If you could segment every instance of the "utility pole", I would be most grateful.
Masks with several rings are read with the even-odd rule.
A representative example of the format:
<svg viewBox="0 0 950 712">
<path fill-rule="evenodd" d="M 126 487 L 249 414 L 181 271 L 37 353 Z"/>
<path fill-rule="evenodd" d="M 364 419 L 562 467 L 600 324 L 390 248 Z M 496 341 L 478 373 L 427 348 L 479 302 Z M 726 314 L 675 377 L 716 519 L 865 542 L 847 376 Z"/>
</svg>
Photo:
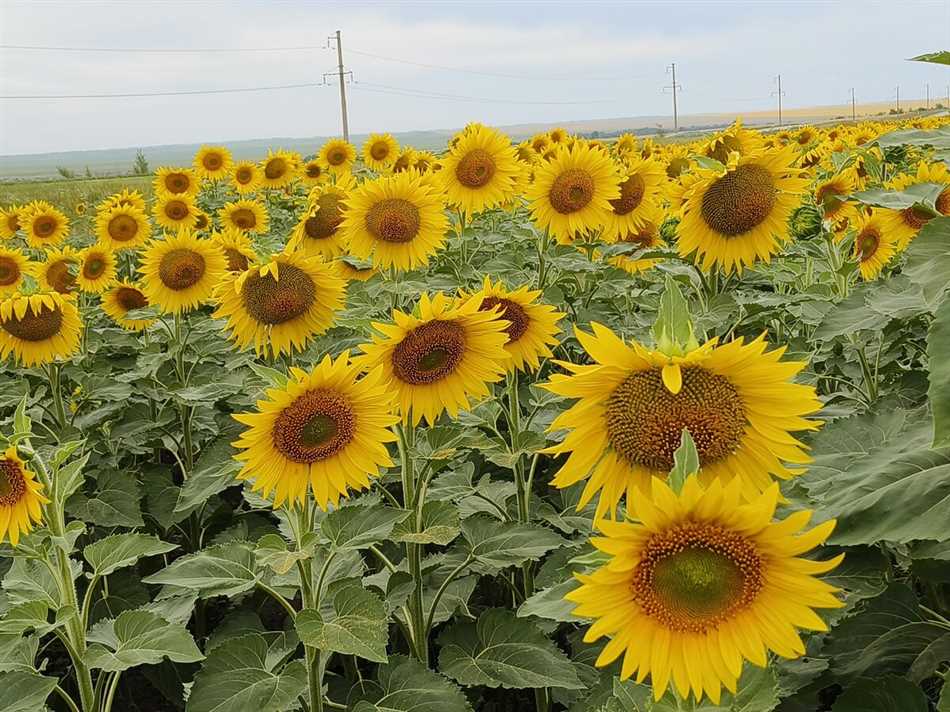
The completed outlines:
<svg viewBox="0 0 950 712">
<path fill-rule="evenodd" d="M 930 107 L 930 89 L 929 82 L 927 82 L 926 84 L 925 82 L 926 94 L 926 107 L 929 111 Z"/>
<path fill-rule="evenodd" d="M 850 90 L 851 97 L 852 121 L 856 120 L 855 97 L 855 92 L 853 86 Z"/>
<path fill-rule="evenodd" d="M 782 97 L 784 94 L 782 87 L 781 74 L 778 74 L 776 78 L 777 80 L 777 91 L 771 93 L 777 97 L 778 103 L 778 124 L 780 127 L 783 125 L 782 112 Z"/>
<path fill-rule="evenodd" d="M 896 108 L 898 113 L 900 113 L 900 85 L 897 85 L 896 90 Z"/>
<path fill-rule="evenodd" d="M 324 73 L 324 81 L 326 81 L 326 77 L 333 74 L 337 74 L 339 79 L 339 84 L 341 105 L 343 136 L 344 140 L 348 142 L 349 138 L 348 119 L 345 86 L 345 78 L 348 73 L 352 78 L 352 72 L 348 72 L 344 70 L 341 38 L 341 31 L 337 30 L 334 36 L 330 36 L 328 40 L 336 43 L 338 62 L 338 71 L 335 73 Z"/>
<path fill-rule="evenodd" d="M 676 83 L 675 63 L 671 63 L 667 68 L 667 72 L 671 74 L 671 84 L 664 89 L 671 89 L 673 105 L 673 113 L 674 131 L 678 131 L 678 118 L 677 95 L 677 90 L 683 88 Z"/>
</svg>

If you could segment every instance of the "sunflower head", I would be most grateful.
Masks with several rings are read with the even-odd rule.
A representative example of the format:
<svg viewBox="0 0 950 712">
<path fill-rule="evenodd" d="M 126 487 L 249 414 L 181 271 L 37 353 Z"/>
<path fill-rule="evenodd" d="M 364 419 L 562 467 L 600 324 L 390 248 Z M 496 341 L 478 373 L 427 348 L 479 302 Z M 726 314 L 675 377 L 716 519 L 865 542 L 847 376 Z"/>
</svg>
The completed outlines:
<svg viewBox="0 0 950 712">
<path fill-rule="evenodd" d="M 252 242 L 242 231 L 226 227 L 223 231 L 212 233 L 212 240 L 220 246 L 224 253 L 227 263 L 228 272 L 242 272 L 246 270 L 254 263 L 259 261 Z"/>
<path fill-rule="evenodd" d="M 20 214 L 20 220 L 30 247 L 41 249 L 46 249 L 59 245 L 68 237 L 70 230 L 69 221 L 65 214 L 46 201 L 33 201 L 24 208 Z"/>
<path fill-rule="evenodd" d="M 399 153 L 399 144 L 392 135 L 388 134 L 371 134 L 363 145 L 362 150 L 363 161 L 368 167 L 378 172 L 382 172 L 390 167 L 396 159 Z"/>
<path fill-rule="evenodd" d="M 226 177 L 230 172 L 233 162 L 231 154 L 227 148 L 219 146 L 202 146 L 197 152 L 193 161 L 194 170 L 198 176 L 210 180 L 216 180 Z"/>
<path fill-rule="evenodd" d="M 855 220 L 854 247 L 854 256 L 858 262 L 862 278 L 866 280 L 876 279 L 901 248 L 900 241 L 901 227 L 900 218 L 882 210 L 875 210 L 869 215 L 861 212 Z"/>
<path fill-rule="evenodd" d="M 0 247 L 0 296 L 19 291 L 26 275 L 31 273 L 36 265 L 31 265 L 27 257 L 21 251 Z"/>
<path fill-rule="evenodd" d="M 469 215 L 496 207 L 512 198 L 521 169 L 515 155 L 515 151 L 507 136 L 493 129 L 481 125 L 462 134 L 448 155 L 442 159 L 442 168 L 436 176 L 446 194 L 448 203 L 458 207 Z"/>
<path fill-rule="evenodd" d="M 408 171 L 412 169 L 416 160 L 416 150 L 411 147 L 405 146 L 398 154 L 392 165 L 392 173 L 400 173 Z"/>
<path fill-rule="evenodd" d="M 269 151 L 267 158 L 261 163 L 261 183 L 262 187 L 275 189 L 284 187 L 290 184 L 297 176 L 302 162 L 299 154 L 281 150 L 275 151 Z"/>
<path fill-rule="evenodd" d="M 61 249 L 48 251 L 44 262 L 37 264 L 35 268 L 35 275 L 42 289 L 56 292 L 60 294 L 67 294 L 76 290 L 76 275 L 80 261 L 80 253 L 71 247 L 67 246 Z"/>
<path fill-rule="evenodd" d="M 242 195 L 255 192 L 260 186 L 262 182 L 262 169 L 256 164 L 250 161 L 241 161 L 235 163 L 232 168 L 231 175 L 231 179 L 232 185 L 236 192 Z"/>
<path fill-rule="evenodd" d="M 183 228 L 188 229 L 194 228 L 199 210 L 193 198 L 186 196 L 167 196 L 160 196 L 153 209 L 153 216 L 158 224 L 171 231 L 176 231 Z"/>
<path fill-rule="evenodd" d="M 328 171 L 332 173 L 349 173 L 356 156 L 356 150 L 354 146 L 347 141 L 340 139 L 332 139 L 324 144 L 321 148 L 318 155 L 318 160 L 323 167 Z"/>
<path fill-rule="evenodd" d="M 21 218 L 23 207 L 14 204 L 0 209 L 0 238 L 4 239 L 8 239 L 16 235 L 19 230 L 22 229 L 23 225 Z"/>
<path fill-rule="evenodd" d="M 117 270 L 117 261 L 114 251 L 99 245 L 94 245 L 84 249 L 80 254 L 80 262 L 76 277 L 77 284 L 82 291 L 97 294 L 101 293 L 116 280 Z"/>
<path fill-rule="evenodd" d="M 78 311 L 72 298 L 54 291 L 29 295 L 13 295 L 0 301 L 0 357 L 5 359 L 12 354 L 16 360 L 27 366 L 34 366 L 52 362 L 58 358 L 68 358 L 78 350 L 81 326 Z"/>
<path fill-rule="evenodd" d="M 199 240 L 192 231 L 183 229 L 176 235 L 153 241 L 144 251 L 140 268 L 143 276 L 143 288 L 149 302 L 165 313 L 178 313 L 191 310 L 208 301 L 215 285 L 219 283 L 227 271 L 227 261 L 219 245 L 209 240 Z"/>
<path fill-rule="evenodd" d="M 15 447 L 10 447 L 0 454 L 0 542 L 8 540 L 14 547 L 18 545 L 21 535 L 29 533 L 32 529 L 34 523 L 42 522 L 42 506 L 50 501 L 43 493 L 44 489 L 43 485 L 37 481 L 35 475 L 19 457 Z"/>
<path fill-rule="evenodd" d="M 315 158 L 304 163 L 301 170 L 301 178 L 304 183 L 309 186 L 318 186 L 322 184 L 327 180 L 329 173 L 324 167 L 318 159 Z"/>
<path fill-rule="evenodd" d="M 135 208 L 140 211 L 145 212 L 147 207 L 143 196 L 139 191 L 131 190 L 126 188 L 121 191 L 110 196 L 103 200 L 97 207 L 97 212 L 107 212 L 113 208 L 118 206 Z"/>
<path fill-rule="evenodd" d="M 132 331 L 142 331 L 154 323 L 154 319 L 144 319 L 130 318 L 128 313 L 147 307 L 149 303 L 146 295 L 139 286 L 126 282 L 119 282 L 102 295 L 102 308 L 120 327 Z"/>
<path fill-rule="evenodd" d="M 265 234 L 269 229 L 269 217 L 266 206 L 258 200 L 240 199 L 236 201 L 225 203 L 219 211 L 219 217 L 223 226 L 246 233 Z"/>
<path fill-rule="evenodd" d="M 198 175 L 191 168 L 173 167 L 162 166 L 157 170 L 153 182 L 153 188 L 157 197 L 185 197 L 192 198 L 198 194 L 200 188 Z"/>
<path fill-rule="evenodd" d="M 343 253 L 345 245 L 340 228 L 343 221 L 344 209 L 347 193 L 344 189 L 332 184 L 325 184 L 311 192 L 308 208 L 302 215 L 293 232 L 289 245 L 293 249 L 300 250 L 307 255 L 321 255 L 327 258 L 333 258 Z"/>
<path fill-rule="evenodd" d="M 136 207 L 129 205 L 116 205 L 108 209 L 100 211 L 96 218 L 96 234 L 100 243 L 114 250 L 120 250 L 136 248 L 145 243 L 151 235 L 151 225 L 145 213 Z"/>
</svg>

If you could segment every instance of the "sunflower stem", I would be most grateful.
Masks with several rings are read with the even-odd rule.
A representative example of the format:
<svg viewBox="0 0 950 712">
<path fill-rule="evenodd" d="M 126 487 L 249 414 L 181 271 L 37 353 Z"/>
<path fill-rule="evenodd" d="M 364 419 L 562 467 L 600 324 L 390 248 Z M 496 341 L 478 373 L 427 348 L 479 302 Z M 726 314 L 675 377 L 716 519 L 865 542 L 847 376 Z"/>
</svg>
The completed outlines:
<svg viewBox="0 0 950 712">
<path fill-rule="evenodd" d="M 54 413 L 57 423 L 59 434 L 61 436 L 66 426 L 66 414 L 62 392 L 61 365 L 57 363 L 50 363 L 47 372 L 54 404 Z"/>
<path fill-rule="evenodd" d="M 324 703 L 322 688 L 323 669 L 320 649 L 305 645 L 305 655 L 308 677 L 309 709 L 315 712 L 324 712 Z M 300 576 L 302 608 L 319 609 L 320 591 L 313 588 L 311 559 L 297 560 L 298 572 Z M 298 509 L 292 505 L 288 506 L 287 513 L 295 537 L 298 551 L 302 549 L 304 536 L 312 531 L 313 519 L 310 515 L 308 503 Z M 329 556 L 323 572 L 329 567 Z M 321 586 L 324 573 L 321 572 Z"/>
<path fill-rule="evenodd" d="M 409 608 L 410 619 L 408 623 L 411 636 L 411 650 L 414 656 L 427 666 L 429 661 L 425 614 L 423 608 L 423 587 L 422 564 L 423 549 L 422 545 L 406 542 L 406 558 L 413 585 Z M 408 421 L 397 428 L 404 507 L 413 512 L 413 530 L 420 529 L 422 508 L 424 504 L 421 487 L 416 486 L 412 453 L 415 442 L 415 427 L 411 423 L 411 413 Z"/>
</svg>

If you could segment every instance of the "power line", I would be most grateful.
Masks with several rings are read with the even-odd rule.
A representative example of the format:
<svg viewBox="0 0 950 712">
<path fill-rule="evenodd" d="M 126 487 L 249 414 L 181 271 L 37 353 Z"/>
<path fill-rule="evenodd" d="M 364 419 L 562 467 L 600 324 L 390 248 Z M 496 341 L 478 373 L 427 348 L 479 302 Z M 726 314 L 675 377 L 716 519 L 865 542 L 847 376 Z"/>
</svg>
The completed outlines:
<svg viewBox="0 0 950 712">
<path fill-rule="evenodd" d="M 220 53 L 263 52 L 306 51 L 324 49 L 318 46 L 264 47 L 242 48 L 106 48 L 59 46 L 9 45 L 0 45 L 0 50 L 58 51 L 67 52 L 125 53 Z"/>
<path fill-rule="evenodd" d="M 299 84 L 225 89 L 190 90 L 128 93 L 81 94 L 61 95 L 0 95 L 0 100 L 43 99 L 84 99 L 117 98 L 152 97 L 190 95 L 222 94 L 292 89 L 324 86 L 320 83 L 303 83 Z"/>
<path fill-rule="evenodd" d="M 351 87 L 355 90 L 368 91 L 420 98 L 466 101 L 472 101 L 492 103 L 554 105 L 574 105 L 598 103 L 614 103 L 618 100 L 610 99 L 599 99 L 572 101 L 516 100 L 518 99 L 477 97 L 430 92 L 369 82 L 358 81 Z"/>
</svg>

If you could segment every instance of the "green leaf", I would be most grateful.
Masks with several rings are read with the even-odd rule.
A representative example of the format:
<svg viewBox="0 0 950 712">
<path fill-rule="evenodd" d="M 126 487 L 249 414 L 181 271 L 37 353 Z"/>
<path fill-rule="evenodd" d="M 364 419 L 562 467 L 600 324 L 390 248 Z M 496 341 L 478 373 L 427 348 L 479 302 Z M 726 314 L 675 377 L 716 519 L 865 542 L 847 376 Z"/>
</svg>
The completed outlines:
<svg viewBox="0 0 950 712">
<path fill-rule="evenodd" d="M 862 678 L 858 680 L 837 699 L 831 708 L 832 712 L 928 712 L 929 706 L 927 698 L 921 689 L 914 684 L 898 677 L 888 677 L 884 678 Z"/>
<path fill-rule="evenodd" d="M 941 301 L 950 283 L 946 276 L 950 273 L 950 217 L 938 217 L 926 223 L 905 251 L 905 264 L 902 271 L 912 282 L 921 288 L 925 300 L 931 309 L 935 309 Z"/>
<path fill-rule="evenodd" d="M 204 657 L 183 625 L 170 623 L 159 616 L 145 611 L 134 610 L 122 612 L 116 619 L 105 620 L 91 629 L 87 637 L 92 644 L 87 648 L 85 659 L 89 666 L 107 671 L 119 671 L 146 664 L 156 664 L 166 657 L 174 662 L 187 663 L 199 661 Z"/>
<path fill-rule="evenodd" d="M 328 514 L 321 525 L 321 532 L 331 543 L 334 548 L 340 551 L 364 549 L 389 537 L 396 523 L 405 518 L 409 514 L 404 510 L 391 508 L 376 504 L 369 505 L 359 503 L 342 507 Z"/>
<path fill-rule="evenodd" d="M 365 697 L 356 703 L 351 712 L 471 712 L 472 708 L 460 689 L 438 673 L 432 672 L 420 663 L 401 656 L 393 656 L 388 664 L 379 666 L 377 676 L 379 690 L 369 690 Z"/>
<path fill-rule="evenodd" d="M 248 363 L 248 367 L 265 383 L 267 388 L 276 388 L 281 389 L 285 387 L 289 379 L 286 374 L 278 370 L 263 365 L 252 360 Z"/>
<path fill-rule="evenodd" d="M 14 430 L 18 433 L 31 433 L 32 421 L 26 412 L 29 394 L 27 393 L 21 398 L 16 407 L 14 415 Z"/>
<path fill-rule="evenodd" d="M 913 61 L 933 63 L 946 65 L 950 65 L 950 51 L 939 51 L 937 52 L 926 53 L 911 58 L 907 61 Z"/>
<path fill-rule="evenodd" d="M 950 300 L 945 300 L 938 308 L 930 328 L 927 341 L 927 350 L 929 365 L 929 379 L 930 385 L 928 393 L 933 413 L 934 427 L 933 447 L 950 447 Z"/>
<path fill-rule="evenodd" d="M 310 551 L 302 550 L 289 550 L 286 541 L 277 534 L 267 534 L 258 540 L 255 551 L 256 565 L 261 566 L 267 566 L 276 573 L 282 575 L 286 574 L 295 566 L 297 561 L 305 560 L 312 555 Z"/>
<path fill-rule="evenodd" d="M 666 275 L 665 288 L 660 300 L 660 306 L 652 330 L 653 337 L 658 349 L 666 353 L 681 354 L 698 346 L 696 342 L 688 305 L 678 285 L 671 275 Z"/>
<path fill-rule="evenodd" d="M 268 658 L 268 643 L 260 634 L 250 634 L 226 640 L 209 653 L 194 681 L 187 707 L 188 712 L 237 712 L 243 710 L 258 712 L 280 712 L 297 708 L 297 696 L 305 692 L 307 685 L 306 668 L 297 660 L 278 673 Z"/>
<path fill-rule="evenodd" d="M 252 589 L 256 584 L 254 552 L 247 546 L 242 544 L 223 544 L 207 548 L 195 554 L 179 558 L 167 567 L 143 580 L 145 583 L 170 585 L 198 590 L 203 598 L 220 595 L 231 596 Z"/>
<path fill-rule="evenodd" d="M 242 465 L 232 457 L 237 451 L 229 444 L 234 438 L 230 436 L 220 438 L 210 445 L 204 448 L 195 465 L 194 471 L 182 486 L 174 511 L 179 512 L 186 511 L 203 503 L 211 496 L 240 483 L 234 478 Z"/>
<path fill-rule="evenodd" d="M 94 574 L 102 576 L 110 574 L 118 569 L 135 564 L 140 558 L 162 554 L 174 550 L 177 546 L 163 541 L 152 535 L 136 533 L 126 533 L 108 536 L 83 548 L 83 556 L 93 569 Z"/>
<path fill-rule="evenodd" d="M 421 531 L 414 531 L 414 522 L 412 517 L 407 517 L 395 525 L 391 534 L 392 541 L 421 544 L 433 544 L 444 546 L 452 542 L 458 535 L 460 530 L 458 509 L 449 502 L 436 500 L 427 502 L 423 506 Z"/>
<path fill-rule="evenodd" d="M 2 587 L 12 603 L 26 603 L 42 601 L 51 609 L 56 610 L 60 607 L 60 598 L 61 594 L 57 582 L 52 576 L 48 567 L 38 561 L 16 558 L 3 580 Z"/>
<path fill-rule="evenodd" d="M 328 595 L 332 600 L 333 615 L 325 616 L 323 612 L 312 609 L 303 609 L 296 618 L 296 628 L 302 642 L 325 651 L 357 656 L 376 662 L 387 662 L 388 625 L 387 616 L 382 600 L 366 589 L 357 581 L 345 581 L 329 590 Z"/>
<path fill-rule="evenodd" d="M 913 206 L 932 212 L 935 200 L 946 186 L 932 183 L 918 183 L 910 186 L 903 191 L 898 191 L 879 189 L 871 189 L 853 193 L 850 198 L 867 205 L 897 210 L 908 208 Z"/>
<path fill-rule="evenodd" d="M 4 614 L 0 622 L 0 634 L 15 634 L 20 635 L 31 630 L 43 635 L 63 624 L 63 622 L 49 624 L 48 619 L 49 607 L 47 601 L 30 601 L 11 606 Z"/>
<path fill-rule="evenodd" d="M 80 519 L 100 526 L 111 527 L 118 526 L 132 528 L 144 526 L 139 505 L 141 498 L 141 492 L 136 480 L 125 471 L 105 470 L 98 473 L 96 479 L 97 484 L 95 493 L 91 498 L 80 492 L 75 493 L 67 503 L 67 511 Z"/>
<path fill-rule="evenodd" d="M 442 672 L 465 686 L 479 685 L 520 689 L 529 688 L 560 687 L 570 689 L 580 689 L 584 687 L 568 657 L 531 622 L 514 616 L 513 612 L 503 609 L 490 609 L 481 615 L 476 623 L 457 623 L 446 629 L 439 637 L 440 646 L 439 667 Z"/>
<path fill-rule="evenodd" d="M 34 712 L 45 709 L 45 702 L 57 684 L 57 679 L 33 673 L 21 671 L 0 673 L 0 708 L 5 712 Z"/>
<path fill-rule="evenodd" d="M 668 482 L 673 491 L 679 493 L 688 477 L 698 472 L 700 465 L 698 453 L 695 443 L 688 430 L 684 427 L 681 433 L 681 443 L 674 453 L 674 468 L 670 471 Z"/>
<path fill-rule="evenodd" d="M 948 453 L 931 450 L 932 422 L 925 410 L 909 411 L 889 407 L 883 413 L 862 415 L 836 421 L 828 425 L 812 439 L 812 451 L 814 460 L 806 474 L 800 480 L 817 506 L 822 519 L 836 517 L 839 523 L 830 541 L 846 545 L 875 543 L 879 541 L 904 542 L 920 539 L 944 540 L 948 536 L 946 523 L 950 514 L 950 457 Z"/>
<path fill-rule="evenodd" d="M 516 522 L 500 522 L 496 519 L 487 515 L 479 514 L 466 519 L 461 525 L 462 534 L 468 546 L 469 553 L 479 562 L 490 567 L 499 569 L 538 559 L 551 550 L 567 544 L 564 539 L 548 528 L 532 524 Z"/>
<path fill-rule="evenodd" d="M 585 620 L 576 616 L 572 612 L 577 605 L 564 599 L 565 595 L 579 587 L 579 582 L 573 578 L 537 592 L 522 603 L 517 612 L 518 617 L 528 617 L 532 616 L 562 622 L 576 622 Z"/>
</svg>

